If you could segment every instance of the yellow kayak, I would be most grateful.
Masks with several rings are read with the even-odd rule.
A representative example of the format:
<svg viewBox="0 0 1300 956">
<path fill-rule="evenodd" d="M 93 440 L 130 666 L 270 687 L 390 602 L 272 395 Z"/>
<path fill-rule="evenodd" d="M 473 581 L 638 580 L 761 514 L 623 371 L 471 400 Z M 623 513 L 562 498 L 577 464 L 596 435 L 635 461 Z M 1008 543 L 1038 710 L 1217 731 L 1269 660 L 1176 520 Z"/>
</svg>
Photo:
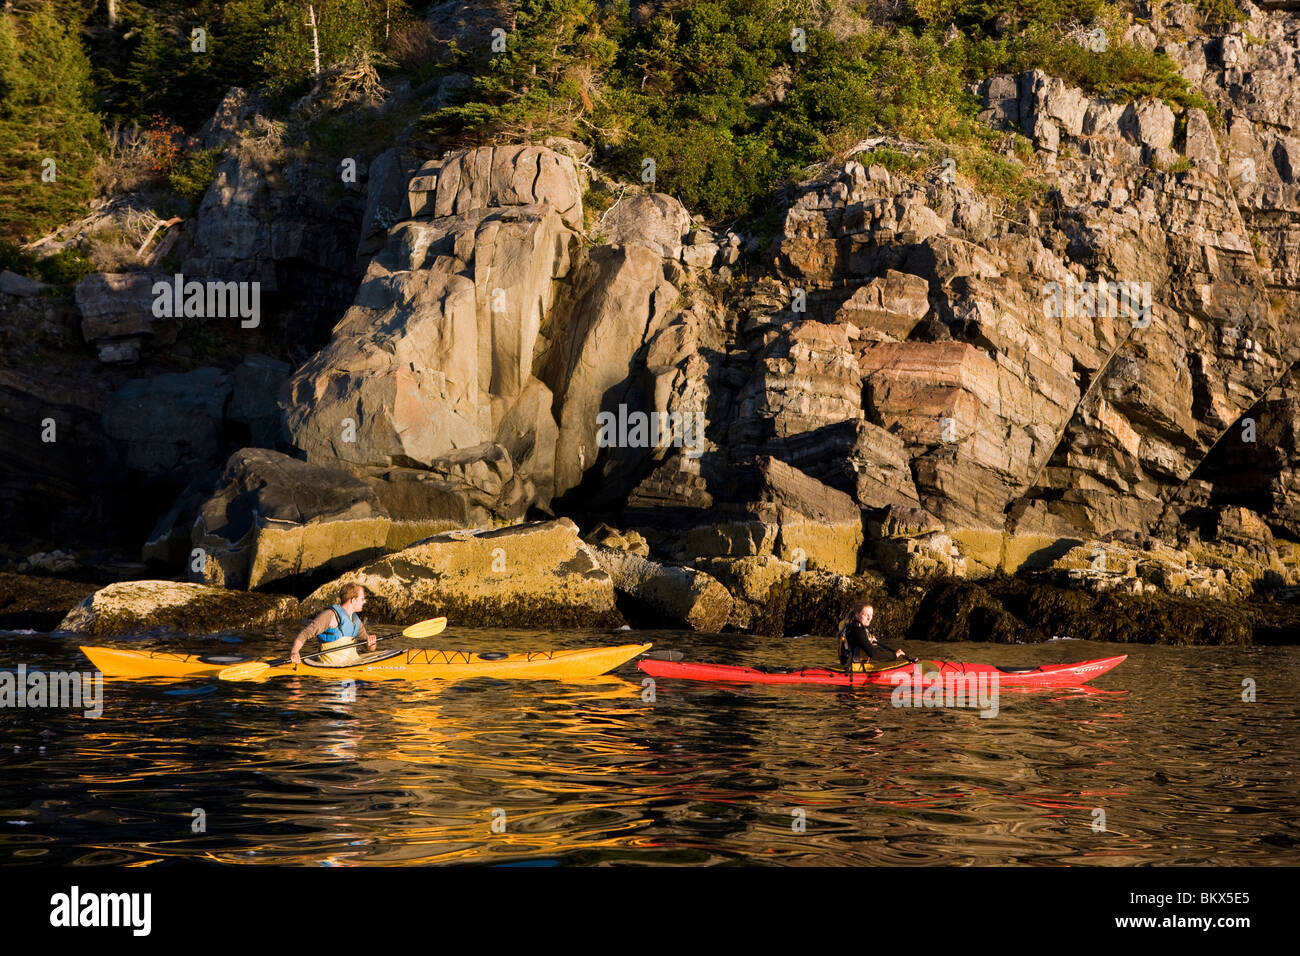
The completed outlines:
<svg viewBox="0 0 1300 956">
<path fill-rule="evenodd" d="M 269 668 L 261 677 L 304 675 L 336 680 L 351 679 L 375 680 L 392 679 L 420 680 L 433 679 L 455 680 L 476 677 L 507 679 L 580 679 L 598 676 L 616 668 L 652 647 L 650 643 L 617 646 L 547 651 L 504 655 L 457 651 L 411 649 L 365 654 L 358 664 L 328 665 L 311 661 Z M 189 655 L 176 653 L 82 646 L 81 650 L 101 673 L 109 677 L 215 677 L 224 669 L 250 659 L 218 655 Z"/>
</svg>

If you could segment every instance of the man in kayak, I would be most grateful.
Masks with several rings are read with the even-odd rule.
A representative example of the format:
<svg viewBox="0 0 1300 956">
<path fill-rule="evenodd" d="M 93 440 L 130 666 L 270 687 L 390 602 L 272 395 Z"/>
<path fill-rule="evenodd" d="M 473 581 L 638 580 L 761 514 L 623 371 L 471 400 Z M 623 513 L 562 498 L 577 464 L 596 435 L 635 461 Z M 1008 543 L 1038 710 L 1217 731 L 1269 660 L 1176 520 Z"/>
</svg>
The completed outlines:
<svg viewBox="0 0 1300 956">
<path fill-rule="evenodd" d="M 342 646 L 353 644 L 359 639 L 365 639 L 370 650 L 375 650 L 376 638 L 368 633 L 358 614 L 365 602 L 365 592 L 359 584 L 347 583 L 340 589 L 340 602 L 321 612 L 298 634 L 292 646 L 290 658 L 295 665 L 301 662 L 300 651 L 307 640 L 314 637 L 319 639 L 322 652 L 326 651 L 332 643 L 340 646 L 340 650 L 320 655 L 314 660 L 331 665 L 357 663 L 360 659 L 355 648 Z"/>
<path fill-rule="evenodd" d="M 901 659 L 909 659 L 903 650 L 880 644 L 868 628 L 874 615 L 874 608 L 868 603 L 863 602 L 855 606 L 839 634 L 839 656 L 842 665 L 848 670 L 852 662 L 852 670 L 863 671 L 869 669 L 869 665 L 877 665 Z"/>
</svg>

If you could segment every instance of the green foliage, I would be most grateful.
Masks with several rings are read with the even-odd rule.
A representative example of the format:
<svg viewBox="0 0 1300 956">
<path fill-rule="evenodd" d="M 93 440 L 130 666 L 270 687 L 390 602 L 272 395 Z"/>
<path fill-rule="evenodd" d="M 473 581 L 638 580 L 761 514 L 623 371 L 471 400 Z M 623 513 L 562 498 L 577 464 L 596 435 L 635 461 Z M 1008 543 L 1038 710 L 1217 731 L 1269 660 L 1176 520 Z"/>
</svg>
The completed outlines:
<svg viewBox="0 0 1300 956">
<path fill-rule="evenodd" d="M 79 251 L 74 249 L 66 249 L 38 260 L 36 266 L 39 276 L 46 282 L 61 286 L 70 286 L 96 271 L 94 263 Z"/>
<path fill-rule="evenodd" d="M 1229 26 L 1244 22 L 1249 19 L 1245 11 L 1232 0 L 1196 0 L 1196 8 L 1207 23 L 1219 26 Z"/>
<path fill-rule="evenodd" d="M 23 250 L 15 243 L 0 240 L 0 271 L 11 271 L 29 278 L 64 287 L 71 286 L 96 270 L 94 264 L 77 250 L 68 249 L 41 258 Z"/>
<path fill-rule="evenodd" d="M 996 134 L 976 119 L 980 105 L 967 90 L 990 75 L 1039 68 L 1089 93 L 1121 99 L 1158 96 L 1178 110 L 1195 105 L 1216 112 L 1180 75 L 1168 56 L 1121 44 L 1123 13 L 1114 0 L 910 0 L 904 5 L 833 2 L 833 18 L 815 0 L 659 0 L 632 8 L 628 0 L 515 0 L 504 49 L 492 51 L 488 34 L 468 50 L 440 42 L 404 0 L 311 0 L 321 71 L 366 53 L 417 82 L 457 69 L 474 78 L 460 99 L 423 118 L 438 147 L 564 135 L 598 146 L 604 163 L 626 178 L 641 181 L 645 159 L 654 159 L 654 189 L 675 195 L 691 209 L 715 219 L 765 215 L 773 189 L 798 181 L 869 134 L 889 133 L 931 145 L 922 157 L 878 151 L 873 160 L 907 176 L 952 155 L 962 176 L 994 195 L 1018 201 L 1039 191 L 1019 163 L 999 155 L 1009 146 L 1022 161 L 1033 157 L 1029 140 Z M 167 0 L 124 0 L 115 39 L 95 46 L 95 77 L 104 109 L 117 120 L 169 123 L 181 163 L 166 171 L 177 194 L 195 201 L 210 182 L 215 155 L 181 153 L 185 133 L 208 117 L 229 86 L 262 87 L 288 101 L 312 84 L 317 69 L 307 0 L 190 0 L 181 8 Z M 32 159 L 30 137 L 10 119 L 32 68 L 26 46 L 15 43 L 16 25 L 37 19 L 24 13 L 0 26 L 0 152 Z M 384 141 L 410 119 L 399 111 L 381 122 L 320 110 L 303 129 L 312 152 L 332 157 L 353 152 L 358 141 Z M 20 0 L 17 8 L 54 3 L 70 21 L 102 26 L 102 8 L 89 0 Z M 1235 21 L 1242 15 L 1234 0 L 1196 0 L 1207 20 Z M 1089 50 L 1078 42 L 1078 29 L 1103 29 L 1110 39 L 1105 49 Z M 806 52 L 791 49 L 791 25 L 808 26 Z M 207 52 L 191 51 L 190 34 L 197 25 L 207 30 Z M 14 231 L 0 206 L 0 235 Z M 836 23 L 835 33 L 807 25 Z M 863 18 L 851 29 L 840 29 L 852 17 Z"/>
<path fill-rule="evenodd" d="M 1132 46 L 1111 46 L 1104 53 L 1093 52 L 1076 43 L 1062 42 L 1048 31 L 1030 31 L 1007 48 L 1004 69 L 1012 72 L 1038 67 L 1089 93 L 1110 96 L 1121 102 L 1141 97 L 1161 98 L 1174 108 L 1200 107 L 1212 115 L 1217 112 L 1211 102 L 1190 89 L 1187 80 L 1179 73 L 1176 65 L 1167 55 Z"/>
<path fill-rule="evenodd" d="M 1013 204 L 1028 200 L 1034 200 L 1046 191 L 1046 185 L 1028 176 L 1025 169 L 1020 163 L 1009 160 L 994 152 L 975 149 L 957 149 L 958 172 L 967 176 L 985 193 L 1002 198 Z"/>
<path fill-rule="evenodd" d="M 91 106 L 92 95 L 90 63 L 75 31 L 59 23 L 49 6 L 43 4 L 25 18 L 0 13 L 0 168 L 6 173 L 0 183 L 0 238 L 16 239 L 33 238 L 82 213 L 93 193 L 92 174 L 95 150 L 103 144 L 100 123 Z"/>
<path fill-rule="evenodd" d="M 618 44 L 602 31 L 606 19 L 593 0 L 522 0 L 516 6 L 516 29 L 507 34 L 504 51 L 492 55 L 489 51 L 458 52 L 458 66 L 473 76 L 473 87 L 463 103 L 446 107 L 426 116 L 425 128 L 437 133 L 466 129 L 477 140 L 496 136 L 531 137 L 547 134 L 578 135 L 579 118 L 597 108 L 592 96 L 594 78 L 612 67 Z"/>
<path fill-rule="evenodd" d="M 1153 163 L 1153 167 L 1161 172 L 1172 174 L 1179 174 L 1189 171 L 1192 167 L 1191 160 L 1186 157 L 1180 157 L 1179 159 L 1166 163 L 1162 163 L 1157 161 Z"/>
<path fill-rule="evenodd" d="M 754 213 L 774 188 L 805 178 L 808 170 L 875 131 L 944 145 L 944 154 L 958 158 L 962 173 L 994 194 L 1015 200 L 1037 193 L 1018 163 L 999 157 L 1005 140 L 976 119 L 979 105 L 967 89 L 992 74 L 1040 68 L 1090 93 L 1122 99 L 1157 96 L 1179 108 L 1211 105 L 1190 89 L 1169 57 L 1113 41 L 1097 53 L 1079 44 L 1072 33 L 1082 24 L 1119 37 L 1120 12 L 1107 0 L 913 0 L 904 28 L 868 28 L 843 37 L 810 28 L 805 53 L 791 49 L 790 24 L 808 22 L 806 4 L 791 0 L 677 0 L 639 8 L 636 18 L 620 3 L 597 8 L 590 0 L 526 0 L 503 54 L 463 54 L 456 65 L 477 78 L 461 101 L 426 117 L 426 128 L 453 146 L 561 132 L 603 148 L 611 166 L 626 179 L 641 180 L 647 158 L 654 161 L 654 188 L 677 196 L 691 209 L 716 219 Z M 1024 161 L 1032 157 L 1032 143 L 1015 136 L 1010 145 Z M 951 38 L 946 27 L 954 22 L 961 31 Z"/>
<path fill-rule="evenodd" d="M 378 49 L 384 30 L 385 3 L 372 0 L 314 0 L 309 4 L 301 0 L 276 0 L 267 15 L 263 50 L 256 62 L 265 73 L 268 85 L 277 92 L 304 88 L 316 77 L 317 59 L 322 70 L 362 53 L 372 53 Z"/>
<path fill-rule="evenodd" d="M 866 166 L 875 165 L 880 165 L 892 174 L 900 173 L 907 174 L 916 173 L 930 164 L 927 157 L 907 153 L 886 147 L 881 147 L 856 154 L 854 159 Z"/>
<path fill-rule="evenodd" d="M 610 99 L 625 114 L 619 124 L 629 131 L 613 164 L 627 177 L 640 179 L 647 157 L 655 162 L 656 188 L 674 194 L 693 210 L 718 219 L 744 211 L 769 191 L 793 167 L 821 156 L 826 148 L 827 138 L 790 114 L 753 102 L 764 90 L 774 68 L 794 60 L 790 51 L 788 5 L 780 0 L 707 0 L 690 4 L 668 3 L 629 34 L 618 64 L 627 84 Z M 815 110 L 815 96 L 808 97 Z"/>
<path fill-rule="evenodd" d="M 928 25 L 943 26 L 952 23 L 967 30 L 991 28 L 1001 16 L 1007 18 L 1014 28 L 1052 27 L 1069 23 L 1088 23 L 1104 13 L 1109 5 L 1107 0 L 972 0 L 910 0 L 910 5 L 918 21 Z"/>
<path fill-rule="evenodd" d="M 221 151 L 217 149 L 195 151 L 188 154 L 168 173 L 168 181 L 173 190 L 180 196 L 192 202 L 200 201 L 212 182 Z"/>
<path fill-rule="evenodd" d="M 209 117 L 231 86 L 294 94 L 300 92 L 314 79 L 315 64 L 307 15 L 308 0 L 191 0 L 180 9 L 168 0 L 139 0 L 123 4 L 117 36 L 94 49 L 96 84 L 102 109 L 113 121 L 130 124 L 153 114 L 164 114 L 191 130 Z M 397 29 L 411 23 L 411 13 L 405 0 L 310 0 L 316 17 L 322 71 L 349 58 L 353 53 L 380 51 Z M 191 48 L 194 28 L 206 31 L 205 51 Z"/>
</svg>

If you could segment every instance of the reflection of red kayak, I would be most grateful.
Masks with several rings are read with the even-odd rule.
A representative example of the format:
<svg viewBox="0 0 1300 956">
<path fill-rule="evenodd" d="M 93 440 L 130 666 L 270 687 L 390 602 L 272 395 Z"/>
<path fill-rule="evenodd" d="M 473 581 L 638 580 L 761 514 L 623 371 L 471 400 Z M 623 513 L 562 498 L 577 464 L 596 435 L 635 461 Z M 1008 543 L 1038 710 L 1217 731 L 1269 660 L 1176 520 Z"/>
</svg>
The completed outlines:
<svg viewBox="0 0 1300 956">
<path fill-rule="evenodd" d="M 851 679 L 844 671 L 819 668 L 773 668 L 732 666 L 644 659 L 638 662 L 640 669 L 653 676 L 706 681 L 767 684 L 810 684 L 843 686 L 867 684 L 894 686 L 905 680 L 916 680 L 918 667 L 923 682 L 984 676 L 986 680 L 996 674 L 999 686 L 1057 686 L 1081 684 L 1109 671 L 1124 661 L 1127 655 L 1077 663 L 1005 668 L 983 664 L 923 660 L 916 664 L 893 665 L 866 673 L 854 673 Z"/>
</svg>

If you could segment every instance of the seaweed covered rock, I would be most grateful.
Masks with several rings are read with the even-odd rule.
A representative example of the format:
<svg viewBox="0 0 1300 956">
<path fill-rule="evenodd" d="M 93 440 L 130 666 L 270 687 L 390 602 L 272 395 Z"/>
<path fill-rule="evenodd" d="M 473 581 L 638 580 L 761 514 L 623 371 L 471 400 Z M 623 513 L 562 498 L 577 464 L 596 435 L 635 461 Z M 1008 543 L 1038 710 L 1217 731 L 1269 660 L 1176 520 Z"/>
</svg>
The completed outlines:
<svg viewBox="0 0 1300 956">
<path fill-rule="evenodd" d="M 1049 586 L 1037 586 L 1030 589 L 1025 602 L 1025 614 L 1028 620 L 1044 633 L 1094 641 L 1174 645 L 1251 645 L 1256 617 L 1244 603 L 1231 601 L 1212 601 L 1150 593 L 1140 595 L 1111 592 L 1092 594 L 1076 590 Z"/>
<path fill-rule="evenodd" d="M 1044 637 L 1008 611 L 980 585 L 964 581 L 945 581 L 929 589 L 919 607 L 908 633 L 908 640 L 949 641 L 971 641 L 1001 643 L 1034 642 L 1042 641 Z"/>
<path fill-rule="evenodd" d="M 624 623 L 615 606 L 613 581 L 597 562 L 588 546 L 579 539 L 577 527 L 569 518 L 546 522 L 534 522 L 493 530 L 459 530 L 439 534 L 363 566 L 316 590 L 301 603 L 301 614 L 314 614 L 336 601 L 342 584 L 355 581 L 367 590 L 366 618 L 377 623 L 409 624 L 422 619 L 445 615 L 455 625 L 486 627 L 610 627 Z"/>
<path fill-rule="evenodd" d="M 96 590 L 97 584 L 22 573 L 0 572 L 0 629 L 46 631 L 55 629 L 66 615 L 69 606 L 79 603 Z"/>
<path fill-rule="evenodd" d="M 730 592 L 734 601 L 727 625 L 730 630 L 750 630 L 764 634 L 782 634 L 784 626 L 784 610 L 789 588 L 789 578 L 799 572 L 798 566 L 767 554 L 746 556 L 738 558 L 710 558 L 697 561 L 696 566 L 722 583 Z"/>
<path fill-rule="evenodd" d="M 173 631 L 189 635 L 207 634 L 230 629 L 259 628 L 295 617 L 298 602 L 288 595 L 252 594 L 192 583 L 146 580 L 113 583 L 96 591 L 67 613 L 57 629 L 98 638 L 161 631 Z"/>
</svg>

